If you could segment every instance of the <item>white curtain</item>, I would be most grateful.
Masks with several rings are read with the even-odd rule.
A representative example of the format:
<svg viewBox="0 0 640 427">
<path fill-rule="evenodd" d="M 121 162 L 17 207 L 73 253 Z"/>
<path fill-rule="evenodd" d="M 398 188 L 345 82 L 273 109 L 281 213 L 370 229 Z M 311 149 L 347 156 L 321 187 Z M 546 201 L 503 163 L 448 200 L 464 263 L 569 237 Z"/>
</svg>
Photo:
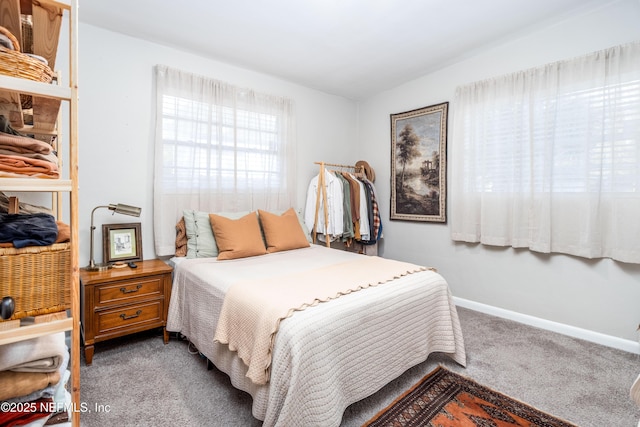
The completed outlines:
<svg viewBox="0 0 640 427">
<path fill-rule="evenodd" d="M 161 256 L 173 254 L 175 249 L 175 226 L 186 208 L 213 213 L 261 209 L 268 210 L 282 210 L 295 205 L 295 123 L 293 102 L 286 98 L 259 93 L 219 81 L 158 65 L 155 69 L 156 85 L 156 117 L 154 185 L 154 236 L 156 253 Z"/>
<path fill-rule="evenodd" d="M 625 262 L 640 263 L 640 43 L 631 43 L 580 57 L 472 84 L 457 88 L 453 106 L 451 190 L 451 233 L 453 240 L 504 246 L 522 247 L 545 253 L 556 252 L 591 258 L 610 258 Z"/>
</svg>

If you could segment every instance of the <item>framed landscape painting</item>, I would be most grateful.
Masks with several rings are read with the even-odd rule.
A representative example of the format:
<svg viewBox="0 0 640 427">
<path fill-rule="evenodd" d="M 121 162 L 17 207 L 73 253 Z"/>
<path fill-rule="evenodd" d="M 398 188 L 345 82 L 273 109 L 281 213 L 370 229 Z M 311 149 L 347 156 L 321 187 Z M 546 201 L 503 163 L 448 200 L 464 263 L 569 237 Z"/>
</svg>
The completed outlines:
<svg viewBox="0 0 640 427">
<path fill-rule="evenodd" d="M 397 114 L 391 114 L 391 220 L 404 220 L 446 223 L 446 158 L 448 102 L 443 103 Z"/>
</svg>

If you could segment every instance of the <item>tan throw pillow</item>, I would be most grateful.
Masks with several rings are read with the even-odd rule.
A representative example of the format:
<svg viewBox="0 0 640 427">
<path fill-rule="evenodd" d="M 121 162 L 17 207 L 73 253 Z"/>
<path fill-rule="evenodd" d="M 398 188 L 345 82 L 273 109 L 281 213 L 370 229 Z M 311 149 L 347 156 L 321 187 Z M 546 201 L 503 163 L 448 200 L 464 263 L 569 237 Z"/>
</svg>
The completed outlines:
<svg viewBox="0 0 640 427">
<path fill-rule="evenodd" d="M 259 223 L 255 212 L 252 212 L 242 217 L 235 220 L 214 214 L 210 214 L 210 221 L 213 232 L 219 251 L 217 258 L 219 260 L 227 260 L 262 255 L 267 253 L 264 243 L 261 236 Z"/>
<path fill-rule="evenodd" d="M 278 215 L 264 211 L 258 210 L 260 221 L 267 245 L 267 252 L 271 253 L 276 252 L 308 247 L 310 246 L 308 241 L 302 229 L 296 213 L 292 207 L 281 215 Z"/>
</svg>

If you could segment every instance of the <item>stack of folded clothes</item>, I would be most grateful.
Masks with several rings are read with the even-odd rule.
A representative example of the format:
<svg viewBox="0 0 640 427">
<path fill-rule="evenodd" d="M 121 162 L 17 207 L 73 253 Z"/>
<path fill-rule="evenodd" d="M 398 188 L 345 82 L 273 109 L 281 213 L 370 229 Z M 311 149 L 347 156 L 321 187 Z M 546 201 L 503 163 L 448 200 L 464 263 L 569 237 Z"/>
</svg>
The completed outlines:
<svg viewBox="0 0 640 427">
<path fill-rule="evenodd" d="M 5 116 L 0 115 L 0 177 L 26 177 L 49 178 L 60 178 L 57 155 L 50 144 L 25 135 L 12 129 L 8 121 Z"/>
<path fill-rule="evenodd" d="M 0 192 L 0 248 L 7 247 L 23 248 L 27 246 L 46 246 L 51 244 L 68 242 L 70 239 L 70 229 L 69 225 L 55 219 L 50 210 L 44 207 L 20 202 L 19 207 L 20 213 L 16 214 L 8 214 L 9 199 L 4 193 Z"/>
<path fill-rule="evenodd" d="M 66 387 L 70 374 L 68 369 L 69 361 L 69 350 L 65 342 L 65 334 L 63 332 L 0 346 L 0 409 L 0 426 L 19 426 L 38 427 L 46 425 L 59 425 L 69 422 L 70 416 L 69 411 L 74 410 L 71 401 L 71 396 Z"/>
</svg>

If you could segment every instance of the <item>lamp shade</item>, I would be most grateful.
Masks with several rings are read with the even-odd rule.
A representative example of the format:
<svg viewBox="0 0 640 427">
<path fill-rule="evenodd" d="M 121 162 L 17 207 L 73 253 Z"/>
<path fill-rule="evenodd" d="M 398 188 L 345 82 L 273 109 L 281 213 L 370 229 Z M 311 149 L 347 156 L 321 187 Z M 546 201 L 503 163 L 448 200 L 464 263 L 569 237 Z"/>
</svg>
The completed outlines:
<svg viewBox="0 0 640 427">
<path fill-rule="evenodd" d="M 139 217 L 141 213 L 141 209 L 142 208 L 124 204 L 115 204 L 117 205 L 110 204 L 108 208 L 116 213 L 130 216 Z"/>
</svg>

